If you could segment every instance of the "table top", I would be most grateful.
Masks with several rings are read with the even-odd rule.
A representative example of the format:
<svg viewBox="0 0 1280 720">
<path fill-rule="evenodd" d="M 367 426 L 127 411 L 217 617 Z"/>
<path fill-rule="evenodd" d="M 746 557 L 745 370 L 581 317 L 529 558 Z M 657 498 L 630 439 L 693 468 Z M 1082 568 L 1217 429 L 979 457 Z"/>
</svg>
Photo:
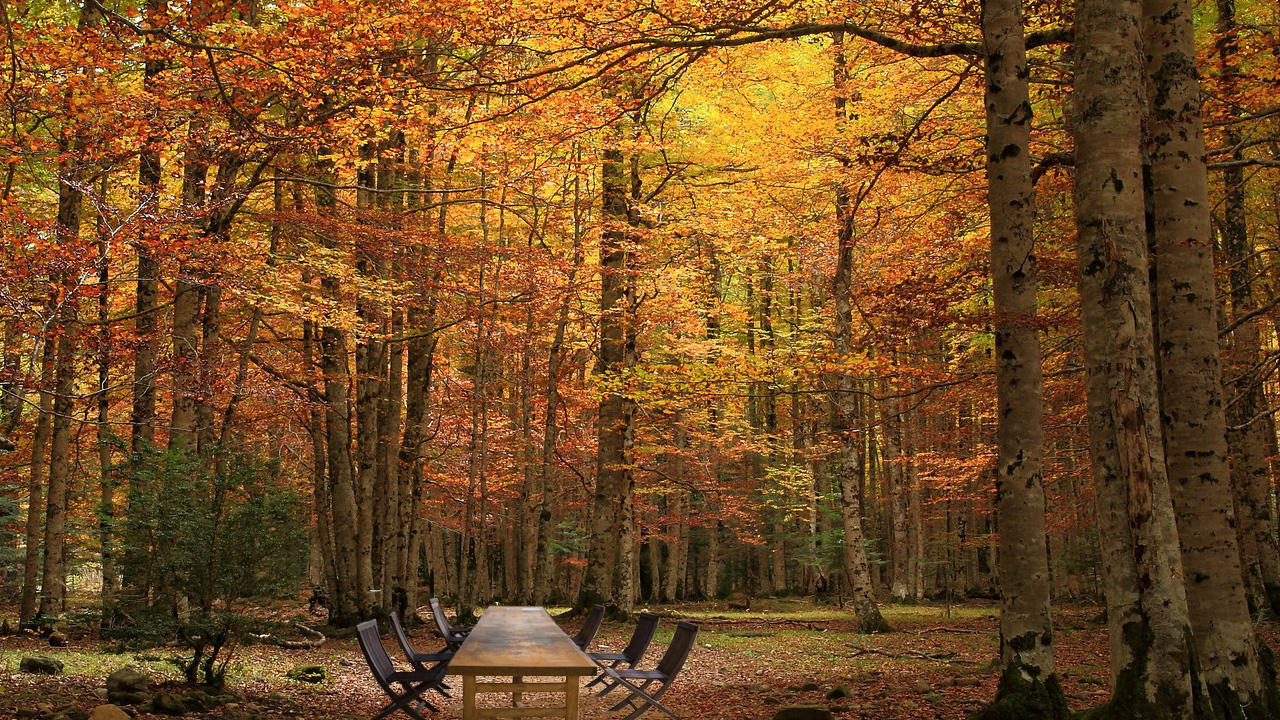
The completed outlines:
<svg viewBox="0 0 1280 720">
<path fill-rule="evenodd" d="M 560 628 L 543 607 L 520 607 L 494 606 L 486 609 L 478 622 L 449 664 L 450 673 L 466 675 L 560 675 L 567 676 L 596 674 L 597 666 Z"/>
</svg>

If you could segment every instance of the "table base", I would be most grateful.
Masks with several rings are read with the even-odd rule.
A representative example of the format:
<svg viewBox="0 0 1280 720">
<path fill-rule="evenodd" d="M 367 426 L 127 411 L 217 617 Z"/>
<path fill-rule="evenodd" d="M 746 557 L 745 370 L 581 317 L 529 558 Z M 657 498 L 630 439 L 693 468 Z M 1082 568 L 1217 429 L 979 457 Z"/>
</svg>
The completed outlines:
<svg viewBox="0 0 1280 720">
<path fill-rule="evenodd" d="M 463 675 L 463 720 L 476 720 L 480 718 L 511 718 L 544 717 L 563 718 L 567 720 L 579 720 L 579 676 L 567 676 L 563 681 L 543 682 L 525 682 L 523 676 L 513 676 L 512 682 L 478 682 L 476 675 Z M 564 693 L 565 702 L 563 707 L 522 707 L 523 693 Z M 476 707 L 476 693 L 508 693 L 512 695 L 512 707 Z"/>
</svg>

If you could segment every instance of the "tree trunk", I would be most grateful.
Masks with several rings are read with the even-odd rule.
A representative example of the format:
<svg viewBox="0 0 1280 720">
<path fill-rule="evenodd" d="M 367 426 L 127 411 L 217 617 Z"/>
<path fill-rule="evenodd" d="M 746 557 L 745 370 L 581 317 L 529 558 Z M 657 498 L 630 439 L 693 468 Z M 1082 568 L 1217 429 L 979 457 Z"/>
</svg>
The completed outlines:
<svg viewBox="0 0 1280 720">
<path fill-rule="evenodd" d="M 24 578 L 20 609 L 20 621 L 29 622 L 37 612 L 40 596 L 38 592 L 41 551 L 41 528 L 43 523 L 45 483 L 48 471 L 48 445 L 52 428 L 54 361 L 54 344 L 45 340 L 41 354 L 41 363 L 39 411 L 32 442 L 25 540 Z"/>
<path fill-rule="evenodd" d="M 113 460 L 114 437 L 109 425 L 111 352 L 112 346 L 109 320 L 110 310 L 110 264 L 108 252 L 112 232 L 100 210 L 97 219 L 98 243 L 98 332 L 97 343 L 98 387 L 96 393 L 97 417 L 97 435 L 100 489 L 98 511 L 98 524 L 102 581 L 100 597 L 103 608 L 104 625 L 110 623 L 111 608 L 120 584 L 116 564 L 114 540 L 116 478 L 112 468 Z M 107 181 L 104 175 L 101 185 L 101 196 L 105 199 L 107 192 Z"/>
<path fill-rule="evenodd" d="M 862 439 L 854 425 L 859 419 L 855 397 L 856 381 L 847 371 L 838 373 L 829 399 L 832 437 L 840 444 L 830 459 L 839 493 L 843 533 L 842 563 L 861 634 L 892 630 L 878 609 L 871 580 L 863 526 L 862 490 L 858 483 L 862 468 L 858 445 Z M 835 309 L 834 349 L 838 359 L 847 360 L 852 353 L 852 304 L 853 252 L 856 230 L 855 202 L 842 181 L 836 189 L 837 239 L 837 261 L 832 286 Z M 847 121 L 848 70 L 844 53 L 844 36 L 842 32 L 833 34 L 837 50 L 834 69 L 836 126 L 842 129 Z"/>
<path fill-rule="evenodd" d="M 1232 481 L 1239 517 L 1242 561 L 1250 589 L 1257 588 L 1250 598 L 1255 612 L 1265 607 L 1273 615 L 1280 615 L 1280 547 L 1277 543 L 1271 499 L 1272 483 L 1268 459 L 1270 452 L 1267 421 L 1269 409 L 1262 379 L 1256 374 L 1262 357 L 1261 319 L 1244 320 L 1257 309 L 1252 282 L 1257 267 L 1254 244 L 1247 223 L 1247 189 L 1243 168 L 1236 166 L 1222 171 L 1225 194 L 1223 202 L 1222 243 L 1229 265 L 1230 319 L 1240 324 L 1231 334 L 1229 385 L 1235 397 L 1228 405 L 1228 439 Z M 1235 0 L 1218 0 L 1218 52 L 1221 63 L 1220 93 L 1228 104 L 1239 103 L 1239 60 Z M 1230 160 L 1244 161 L 1241 132 L 1229 125 L 1224 132 L 1225 145 L 1234 148 Z"/>
<path fill-rule="evenodd" d="M 1056 673 L 1053 653 L 1043 479 L 1043 380 L 1039 331 L 1036 324 L 1038 279 L 1034 232 L 1035 209 L 1030 160 L 1031 109 L 1021 0 L 987 0 L 983 4 L 983 34 L 985 65 L 986 152 L 996 366 L 997 432 L 996 507 L 1000 524 L 1001 628 L 1002 677 L 990 713 L 1016 708 L 1020 715 L 1065 718 L 1068 713 Z"/>
<path fill-rule="evenodd" d="M 1109 714 L 1134 718 L 1190 718 L 1194 715 L 1191 633 L 1160 429 L 1143 199 L 1140 118 L 1142 106 L 1140 7 L 1136 0 L 1078 0 L 1075 47 L 1089 50 L 1076 53 L 1076 220 L 1092 458 L 1105 575 L 1113 686 Z"/>
<path fill-rule="evenodd" d="M 631 279 L 631 254 L 627 249 L 629 230 L 634 209 L 628 199 L 623 153 L 616 145 L 605 150 L 603 169 L 603 212 L 604 228 L 600 253 L 601 293 L 600 299 L 599 350 L 597 371 L 601 388 L 598 417 L 597 475 L 591 513 L 591 530 L 586 579 L 576 602 L 577 609 L 586 610 L 597 603 L 614 603 L 619 560 L 617 542 L 624 506 L 630 499 L 631 474 L 629 453 L 633 421 L 630 402 L 623 386 L 626 367 L 628 326 L 631 320 L 626 301 Z"/>
<path fill-rule="evenodd" d="M 1242 579 L 1230 485 L 1216 312 L 1212 227 L 1191 0 L 1145 0 L 1143 8 L 1150 112 L 1147 122 L 1153 192 L 1161 413 L 1167 464 L 1185 572 L 1187 603 L 1202 675 L 1216 709 L 1229 716 L 1273 717 L 1280 713 L 1280 704 L 1267 708 L 1267 700 L 1277 701 L 1274 678 L 1267 693 Z"/>
</svg>

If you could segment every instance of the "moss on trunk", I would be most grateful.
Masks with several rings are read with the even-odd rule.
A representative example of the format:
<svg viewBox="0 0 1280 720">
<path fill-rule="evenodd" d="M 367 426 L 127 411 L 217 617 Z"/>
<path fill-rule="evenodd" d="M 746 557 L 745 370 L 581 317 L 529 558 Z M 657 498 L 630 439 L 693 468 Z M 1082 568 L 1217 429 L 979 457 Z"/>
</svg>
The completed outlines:
<svg viewBox="0 0 1280 720">
<path fill-rule="evenodd" d="M 995 701 L 990 705 L 972 716 L 969 720 L 1066 720 L 1071 714 L 1056 674 L 1052 674 L 1042 680 L 1036 668 L 1027 669 L 1015 661 L 1007 666 L 1001 677 Z"/>
</svg>

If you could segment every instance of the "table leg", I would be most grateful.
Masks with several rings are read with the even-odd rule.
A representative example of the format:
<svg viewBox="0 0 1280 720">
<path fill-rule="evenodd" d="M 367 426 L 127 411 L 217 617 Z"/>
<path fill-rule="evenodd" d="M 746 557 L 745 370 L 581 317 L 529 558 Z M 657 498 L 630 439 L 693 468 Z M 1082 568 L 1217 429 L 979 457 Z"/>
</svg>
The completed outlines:
<svg viewBox="0 0 1280 720">
<path fill-rule="evenodd" d="M 512 707 L 521 707 L 522 695 L 521 691 L 512 691 Z M 523 676 L 513 676 L 513 683 L 522 683 L 524 679 Z"/>
<path fill-rule="evenodd" d="M 476 720 L 476 694 L 475 689 L 476 679 L 476 675 L 463 675 L 463 720 Z"/>
<path fill-rule="evenodd" d="M 576 676 L 566 676 L 565 689 L 566 699 L 565 716 L 566 720 L 578 720 L 579 716 L 578 706 L 579 696 L 579 682 L 580 678 Z"/>
</svg>

